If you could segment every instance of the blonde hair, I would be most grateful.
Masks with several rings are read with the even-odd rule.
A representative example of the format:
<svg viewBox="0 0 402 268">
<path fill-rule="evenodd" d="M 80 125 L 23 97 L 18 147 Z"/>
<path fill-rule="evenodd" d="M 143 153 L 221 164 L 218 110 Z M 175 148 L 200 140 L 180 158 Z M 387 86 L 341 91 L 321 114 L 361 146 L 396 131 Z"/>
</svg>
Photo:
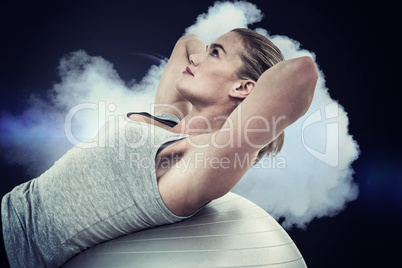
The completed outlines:
<svg viewBox="0 0 402 268">
<path fill-rule="evenodd" d="M 234 32 L 240 36 L 243 42 L 244 50 L 240 53 L 240 57 L 244 63 L 237 73 L 239 78 L 247 80 L 249 79 L 257 82 L 260 76 L 268 69 L 274 65 L 284 60 L 284 58 L 280 50 L 270 40 L 254 31 L 244 28 L 236 28 L 230 32 Z M 253 164 L 253 165 L 259 162 L 262 157 L 269 154 L 276 155 L 282 148 L 284 141 L 284 131 L 277 138 L 260 150 Z"/>
</svg>

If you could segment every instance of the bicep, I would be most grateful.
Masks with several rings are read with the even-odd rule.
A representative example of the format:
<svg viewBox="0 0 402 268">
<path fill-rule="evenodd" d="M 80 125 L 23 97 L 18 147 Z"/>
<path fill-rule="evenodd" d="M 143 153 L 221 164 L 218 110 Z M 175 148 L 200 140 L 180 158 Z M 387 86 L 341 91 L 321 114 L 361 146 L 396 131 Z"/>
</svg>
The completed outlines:
<svg viewBox="0 0 402 268">
<path fill-rule="evenodd" d="M 175 213 L 179 215 L 188 215 L 193 213 L 207 202 L 220 197 L 230 191 L 241 178 L 248 169 L 252 162 L 254 156 L 245 152 L 236 152 L 229 146 L 222 146 L 215 144 L 213 133 L 209 133 L 190 137 L 187 140 L 188 148 L 182 157 L 180 161 L 170 168 L 159 180 L 159 188 L 162 198 L 167 206 Z"/>
</svg>

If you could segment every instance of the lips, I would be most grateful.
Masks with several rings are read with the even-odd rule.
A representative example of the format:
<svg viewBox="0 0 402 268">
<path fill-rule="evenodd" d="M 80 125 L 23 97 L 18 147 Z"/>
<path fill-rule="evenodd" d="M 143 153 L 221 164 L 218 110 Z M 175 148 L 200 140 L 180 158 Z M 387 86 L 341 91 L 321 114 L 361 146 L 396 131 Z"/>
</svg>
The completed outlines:
<svg viewBox="0 0 402 268">
<path fill-rule="evenodd" d="M 182 72 L 184 73 L 182 74 L 188 74 L 192 76 L 194 76 L 194 75 L 188 66 L 187 68 L 186 66 L 186 70 Z"/>
</svg>

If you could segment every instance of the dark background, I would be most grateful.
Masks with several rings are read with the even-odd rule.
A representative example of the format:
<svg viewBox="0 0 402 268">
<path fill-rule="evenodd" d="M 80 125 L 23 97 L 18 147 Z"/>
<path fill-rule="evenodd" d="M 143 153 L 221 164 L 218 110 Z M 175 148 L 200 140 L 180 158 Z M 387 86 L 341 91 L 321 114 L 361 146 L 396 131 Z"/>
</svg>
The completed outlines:
<svg viewBox="0 0 402 268">
<path fill-rule="evenodd" d="M 265 13 L 265 19 L 251 27 L 263 27 L 273 34 L 285 35 L 300 42 L 304 48 L 315 53 L 317 62 L 324 73 L 331 96 L 345 108 L 350 120 L 349 130 L 360 145 L 361 155 L 353 164 L 355 171 L 354 179 L 358 183 L 360 192 L 358 199 L 350 203 L 337 216 L 316 219 L 304 230 L 295 229 L 288 231 L 310 267 L 394 267 L 393 261 L 398 260 L 401 251 L 402 195 L 402 158 L 399 153 L 401 133 L 397 116 L 400 105 L 398 92 L 402 88 L 394 82 L 401 74 L 397 63 L 400 49 L 400 32 L 397 28 L 397 8 L 385 2 L 370 2 L 308 1 L 259 1 L 249 0 Z M 17 115 L 23 111 L 26 99 L 32 92 L 46 92 L 57 79 L 56 68 L 62 56 L 82 48 L 91 56 L 101 56 L 113 64 L 122 78 L 128 81 L 134 78 L 139 79 L 145 74 L 152 62 L 146 59 L 139 60 L 133 56 L 127 56 L 131 52 L 154 52 L 168 57 L 177 39 L 184 33 L 184 29 L 194 23 L 197 16 L 207 11 L 214 1 L 68 1 L 49 1 L 0 1 L 0 111 L 7 111 Z M 26 179 L 22 167 L 7 165 L 1 160 L 1 195 Z M 0 152 L 5 157 L 8 152 Z"/>
</svg>

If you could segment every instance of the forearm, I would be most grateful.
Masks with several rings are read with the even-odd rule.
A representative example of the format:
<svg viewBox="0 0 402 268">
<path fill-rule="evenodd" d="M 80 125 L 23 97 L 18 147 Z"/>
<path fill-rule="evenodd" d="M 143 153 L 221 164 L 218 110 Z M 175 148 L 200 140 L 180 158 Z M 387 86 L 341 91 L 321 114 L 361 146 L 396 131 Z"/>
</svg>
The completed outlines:
<svg viewBox="0 0 402 268">
<path fill-rule="evenodd" d="M 205 45 L 195 34 L 192 34 L 180 37 L 176 43 L 159 83 L 155 97 L 155 106 L 154 113 L 167 112 L 174 114 L 180 119 L 186 116 L 191 109 L 191 104 L 180 96 L 177 91 L 175 86 L 176 82 L 182 75 L 183 70 L 190 64 L 189 59 L 189 55 L 193 53 L 198 53 L 205 50 Z"/>
<path fill-rule="evenodd" d="M 199 39 L 197 35 L 193 34 L 189 34 L 187 35 L 182 37 L 180 40 L 184 42 L 185 44 L 187 54 L 188 58 L 191 54 L 195 54 L 199 53 L 207 51 L 206 50 L 206 44 Z"/>
</svg>

